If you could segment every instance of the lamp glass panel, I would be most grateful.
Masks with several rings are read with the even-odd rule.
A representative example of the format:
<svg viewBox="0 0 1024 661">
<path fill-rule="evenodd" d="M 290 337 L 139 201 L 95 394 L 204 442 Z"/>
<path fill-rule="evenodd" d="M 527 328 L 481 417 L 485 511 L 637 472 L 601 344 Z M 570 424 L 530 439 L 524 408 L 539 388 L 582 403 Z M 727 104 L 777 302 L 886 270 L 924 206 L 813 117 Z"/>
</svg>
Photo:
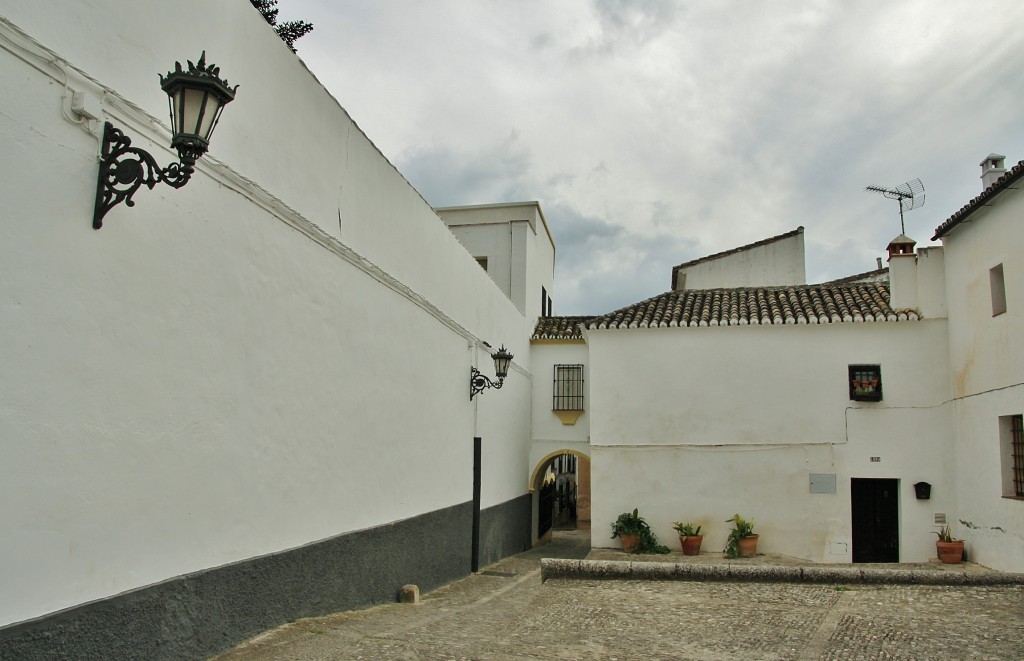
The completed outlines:
<svg viewBox="0 0 1024 661">
<path fill-rule="evenodd" d="M 172 131 L 175 135 L 183 132 L 184 104 L 185 89 L 182 87 L 177 87 L 171 96 L 171 111 Z"/>
<path fill-rule="evenodd" d="M 184 104 L 181 122 L 181 133 L 196 135 L 201 135 L 197 129 L 200 121 L 206 95 L 205 91 L 185 88 L 184 93 Z"/>
<path fill-rule="evenodd" d="M 211 134 L 216 123 L 221 105 L 219 100 L 215 95 L 207 93 L 205 102 L 206 108 L 204 113 L 197 133 L 200 137 L 208 142 Z"/>
</svg>

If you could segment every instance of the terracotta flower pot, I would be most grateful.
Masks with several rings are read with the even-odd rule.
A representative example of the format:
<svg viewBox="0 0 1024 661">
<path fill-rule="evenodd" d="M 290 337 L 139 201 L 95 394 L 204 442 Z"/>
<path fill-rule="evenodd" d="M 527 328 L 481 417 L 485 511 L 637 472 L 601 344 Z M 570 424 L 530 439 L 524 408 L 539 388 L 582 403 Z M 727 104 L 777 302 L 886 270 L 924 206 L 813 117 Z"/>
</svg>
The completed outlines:
<svg viewBox="0 0 1024 661">
<path fill-rule="evenodd" d="M 737 541 L 738 557 L 748 558 L 756 556 L 757 545 L 759 536 L 757 533 L 749 536 L 742 537 Z"/>
<path fill-rule="evenodd" d="M 691 556 L 699 555 L 702 542 L 704 535 L 691 535 L 689 536 L 679 535 L 679 537 L 682 549 L 684 555 Z"/>
<path fill-rule="evenodd" d="M 959 564 L 962 560 L 964 549 L 964 544 L 962 540 L 949 542 L 937 541 L 936 545 L 940 562 L 947 564 Z"/>
<path fill-rule="evenodd" d="M 634 534 L 620 533 L 619 536 L 623 546 L 623 551 L 626 553 L 634 553 L 639 546 L 640 542 L 639 535 Z"/>
</svg>

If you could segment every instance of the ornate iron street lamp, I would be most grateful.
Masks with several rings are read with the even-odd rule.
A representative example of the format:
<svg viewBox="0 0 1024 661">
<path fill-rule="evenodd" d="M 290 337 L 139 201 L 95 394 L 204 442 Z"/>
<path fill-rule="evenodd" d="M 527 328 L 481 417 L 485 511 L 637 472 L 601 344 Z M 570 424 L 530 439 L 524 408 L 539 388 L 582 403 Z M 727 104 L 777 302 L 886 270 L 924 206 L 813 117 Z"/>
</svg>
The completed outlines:
<svg viewBox="0 0 1024 661">
<path fill-rule="evenodd" d="M 112 208 L 122 202 L 134 207 L 133 195 L 144 184 L 151 190 L 159 181 L 175 188 L 182 188 L 193 174 L 195 161 L 207 151 L 212 133 L 217 124 L 224 106 L 233 100 L 238 86 L 229 87 L 228 82 L 219 78 L 219 67 L 206 64 L 204 51 L 196 64 L 190 61 L 186 72 L 178 61 L 174 71 L 160 77 L 162 89 L 168 94 L 172 131 L 171 147 L 177 149 L 180 161 L 161 169 L 150 153 L 131 146 L 131 139 L 109 122 L 105 122 L 102 152 L 94 210 L 93 228 L 100 229 L 105 214 Z"/>
<path fill-rule="evenodd" d="M 514 356 L 502 345 L 500 349 L 495 353 L 491 355 L 495 365 L 495 374 L 498 381 L 493 381 L 489 378 L 481 373 L 475 367 L 471 368 L 471 380 L 470 384 L 471 388 L 470 399 L 472 400 L 475 395 L 488 388 L 500 389 L 507 374 L 511 362 Z"/>
</svg>

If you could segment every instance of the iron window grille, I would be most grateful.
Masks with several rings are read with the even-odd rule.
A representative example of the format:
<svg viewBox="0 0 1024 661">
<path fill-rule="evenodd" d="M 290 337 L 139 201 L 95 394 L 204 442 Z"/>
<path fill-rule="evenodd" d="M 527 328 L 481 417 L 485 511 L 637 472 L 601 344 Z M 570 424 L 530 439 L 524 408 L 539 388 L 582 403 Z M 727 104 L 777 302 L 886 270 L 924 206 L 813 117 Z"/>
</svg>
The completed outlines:
<svg viewBox="0 0 1024 661">
<path fill-rule="evenodd" d="M 880 365 L 849 365 L 849 395 L 851 400 L 858 401 L 880 401 L 882 397 L 882 383 Z"/>
<path fill-rule="evenodd" d="M 1012 465 L 1012 469 L 1013 473 L 1012 477 L 1014 493 L 1018 497 L 1024 497 L 1024 414 L 1010 416 L 1010 425 Z"/>
<path fill-rule="evenodd" d="M 553 391 L 553 403 L 552 410 L 584 410 L 584 398 L 583 391 L 584 381 L 582 364 L 565 365 L 560 364 L 554 366 Z"/>
</svg>

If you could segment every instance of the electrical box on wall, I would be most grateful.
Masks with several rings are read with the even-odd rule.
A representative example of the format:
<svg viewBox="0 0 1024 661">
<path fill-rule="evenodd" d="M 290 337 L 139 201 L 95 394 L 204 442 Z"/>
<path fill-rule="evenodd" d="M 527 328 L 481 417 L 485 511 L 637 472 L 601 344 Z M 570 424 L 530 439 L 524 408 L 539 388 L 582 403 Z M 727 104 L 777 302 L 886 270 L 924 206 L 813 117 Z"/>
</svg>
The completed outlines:
<svg viewBox="0 0 1024 661">
<path fill-rule="evenodd" d="M 810 474 L 810 493 L 836 493 L 836 474 Z"/>
</svg>

